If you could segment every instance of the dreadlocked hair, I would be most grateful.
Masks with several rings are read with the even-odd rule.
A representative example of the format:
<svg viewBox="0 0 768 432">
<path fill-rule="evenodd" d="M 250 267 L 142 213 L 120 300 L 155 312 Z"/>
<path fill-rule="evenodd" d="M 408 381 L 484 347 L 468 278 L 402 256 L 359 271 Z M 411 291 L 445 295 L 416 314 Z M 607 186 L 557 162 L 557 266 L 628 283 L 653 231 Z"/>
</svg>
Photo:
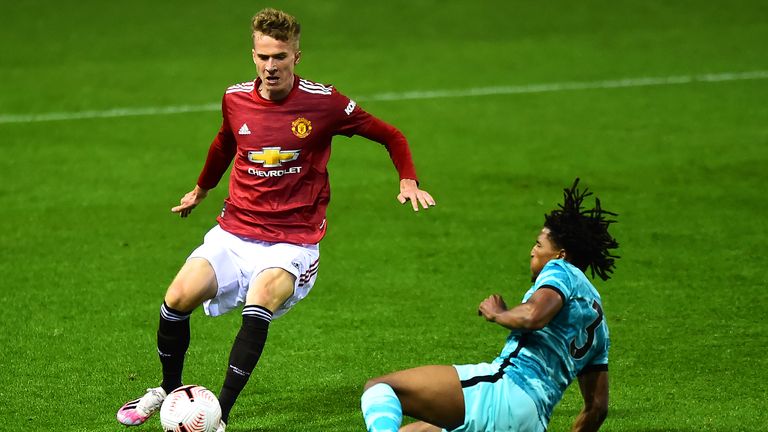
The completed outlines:
<svg viewBox="0 0 768 432">
<path fill-rule="evenodd" d="M 578 188 L 579 178 L 576 178 L 572 186 L 564 190 L 564 202 L 551 212 L 545 215 L 545 222 L 544 226 L 550 230 L 549 237 L 557 246 L 565 250 L 567 261 L 586 273 L 590 268 L 592 279 L 596 274 L 603 280 L 608 280 L 615 266 L 615 259 L 620 257 L 612 254 L 609 250 L 618 248 L 618 243 L 608 232 L 609 225 L 617 221 L 607 217 L 618 216 L 618 214 L 602 209 L 599 198 L 595 198 L 595 207 L 591 209 L 582 209 L 582 204 L 585 198 L 593 195 L 586 187 L 582 192 Z"/>
</svg>

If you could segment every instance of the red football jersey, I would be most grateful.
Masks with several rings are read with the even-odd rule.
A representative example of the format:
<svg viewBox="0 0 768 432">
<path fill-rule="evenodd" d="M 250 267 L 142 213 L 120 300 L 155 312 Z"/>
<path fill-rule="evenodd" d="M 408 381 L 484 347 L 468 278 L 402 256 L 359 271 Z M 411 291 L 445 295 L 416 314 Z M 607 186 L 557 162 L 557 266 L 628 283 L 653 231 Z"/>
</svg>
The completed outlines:
<svg viewBox="0 0 768 432">
<path fill-rule="evenodd" d="M 223 123 L 209 150 L 207 160 L 198 180 L 200 188 L 210 189 L 216 186 L 234 157 L 234 164 L 230 176 L 229 195 L 218 221 L 223 229 L 236 235 L 265 241 L 304 244 L 319 243 L 326 231 L 326 209 L 330 199 L 330 188 L 327 168 L 332 138 L 336 135 L 360 135 L 385 145 L 402 179 L 417 179 L 407 141 L 400 131 L 368 113 L 330 86 L 318 84 L 296 76 L 293 88 L 287 97 L 277 102 L 265 99 L 257 92 L 261 79 L 228 87 L 222 102 Z"/>
</svg>

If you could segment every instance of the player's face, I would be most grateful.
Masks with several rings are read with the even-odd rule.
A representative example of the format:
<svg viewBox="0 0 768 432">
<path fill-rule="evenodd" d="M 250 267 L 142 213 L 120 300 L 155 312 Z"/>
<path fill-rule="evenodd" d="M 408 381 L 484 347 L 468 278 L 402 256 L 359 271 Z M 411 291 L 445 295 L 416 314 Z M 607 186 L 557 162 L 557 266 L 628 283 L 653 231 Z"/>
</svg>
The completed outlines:
<svg viewBox="0 0 768 432">
<path fill-rule="evenodd" d="M 530 269 L 532 274 L 532 283 L 536 279 L 543 268 L 550 260 L 564 257 L 564 251 L 553 243 L 549 237 L 550 231 L 549 229 L 545 227 L 541 231 L 538 236 L 536 242 L 531 251 Z"/>
<path fill-rule="evenodd" d="M 299 60 L 301 54 L 294 43 L 278 40 L 258 32 L 254 36 L 253 60 L 256 65 L 258 74 L 262 82 L 259 91 L 262 96 L 271 100 L 278 100 L 286 97 L 292 89 L 294 78 L 294 69 Z"/>
</svg>

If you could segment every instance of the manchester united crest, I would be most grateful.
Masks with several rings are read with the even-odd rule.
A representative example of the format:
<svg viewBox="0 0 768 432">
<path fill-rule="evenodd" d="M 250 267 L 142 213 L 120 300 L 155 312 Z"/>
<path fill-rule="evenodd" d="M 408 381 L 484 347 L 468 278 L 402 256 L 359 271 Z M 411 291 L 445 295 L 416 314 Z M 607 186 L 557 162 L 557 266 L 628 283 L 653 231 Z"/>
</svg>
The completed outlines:
<svg viewBox="0 0 768 432">
<path fill-rule="evenodd" d="M 302 117 L 300 117 L 292 122 L 291 127 L 293 134 L 299 138 L 304 138 L 308 136 L 312 130 L 312 126 L 310 121 Z"/>
</svg>

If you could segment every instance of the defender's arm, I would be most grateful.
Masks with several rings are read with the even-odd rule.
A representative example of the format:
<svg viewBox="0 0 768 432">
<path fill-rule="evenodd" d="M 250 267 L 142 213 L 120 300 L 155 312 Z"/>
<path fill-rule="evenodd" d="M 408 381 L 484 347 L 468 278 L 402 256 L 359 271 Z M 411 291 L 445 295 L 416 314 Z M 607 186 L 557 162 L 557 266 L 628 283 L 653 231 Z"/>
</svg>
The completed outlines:
<svg viewBox="0 0 768 432">
<path fill-rule="evenodd" d="M 592 371 L 578 376 L 579 385 L 584 402 L 584 407 L 576 419 L 572 427 L 572 432 L 593 432 L 598 430 L 607 416 L 609 388 L 608 383 L 608 371 Z"/>
<path fill-rule="evenodd" d="M 493 295 L 484 300 L 479 307 L 479 314 L 484 316 L 486 320 L 496 323 L 510 329 L 537 330 L 547 325 L 562 307 L 563 301 L 559 292 L 542 286 L 525 302 L 509 310 L 500 295 Z"/>
</svg>

